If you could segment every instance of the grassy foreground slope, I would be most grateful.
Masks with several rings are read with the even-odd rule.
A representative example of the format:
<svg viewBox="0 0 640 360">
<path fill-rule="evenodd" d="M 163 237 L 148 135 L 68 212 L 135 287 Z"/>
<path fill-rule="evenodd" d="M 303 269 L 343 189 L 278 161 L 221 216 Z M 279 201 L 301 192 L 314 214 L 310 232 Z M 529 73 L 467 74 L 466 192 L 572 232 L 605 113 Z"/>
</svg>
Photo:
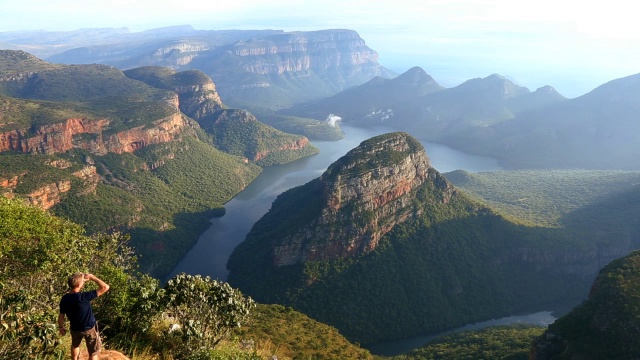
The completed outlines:
<svg viewBox="0 0 640 360">
<path fill-rule="evenodd" d="M 101 325 L 103 344 L 107 350 L 118 349 L 135 360 L 164 359 L 262 359 L 276 356 L 281 359 L 313 358 L 318 359 L 370 359 L 371 355 L 366 351 L 348 342 L 335 329 L 312 320 L 302 314 L 278 305 L 249 306 L 250 311 L 242 317 L 230 317 L 228 312 L 235 310 L 228 302 L 252 304 L 242 294 L 224 284 L 217 284 L 185 276 L 178 276 L 161 288 L 157 280 L 138 273 L 136 260 L 127 244 L 127 239 L 119 234 L 86 236 L 81 226 L 50 214 L 36 207 L 26 205 L 22 200 L 0 197 L 0 266 L 0 310 L 3 316 L 0 320 L 0 359 L 60 359 L 69 357 L 70 337 L 59 337 L 57 327 L 57 304 L 67 288 L 66 277 L 76 271 L 91 272 L 110 284 L 110 290 L 93 303 L 94 311 Z M 229 332 L 215 345 L 202 340 L 221 330 Z M 168 332 L 169 320 L 192 332 L 181 331 Z M 204 316 L 210 308 L 216 308 L 214 318 Z M 241 322 L 242 327 L 234 327 L 231 320 Z M 202 292 L 200 286 L 208 285 L 209 292 Z M 181 288 L 177 279 L 188 284 Z M 185 303 L 176 307 L 176 299 Z M 225 297 L 212 298 L 212 294 Z M 194 292 L 200 296 L 190 297 Z"/>
</svg>

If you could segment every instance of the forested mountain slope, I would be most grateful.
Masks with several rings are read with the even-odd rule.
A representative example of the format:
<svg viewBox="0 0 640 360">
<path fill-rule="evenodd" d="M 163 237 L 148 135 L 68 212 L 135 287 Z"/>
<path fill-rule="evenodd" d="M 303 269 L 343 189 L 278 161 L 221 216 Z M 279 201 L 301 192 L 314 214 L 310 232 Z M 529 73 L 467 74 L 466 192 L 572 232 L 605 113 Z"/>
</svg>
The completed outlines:
<svg viewBox="0 0 640 360">
<path fill-rule="evenodd" d="M 443 330 L 471 322 L 523 312 L 567 308 L 578 303 L 598 269 L 617 255 L 591 239 L 577 239 L 563 230 L 523 226 L 510 221 L 465 196 L 432 168 L 422 146 L 406 133 L 391 133 L 367 140 L 328 168 L 320 178 L 281 194 L 266 215 L 255 224 L 244 242 L 237 247 L 228 263 L 230 282 L 260 301 L 287 304 L 339 329 L 351 340 L 366 343 Z"/>
<path fill-rule="evenodd" d="M 131 71 L 127 77 L 122 71 L 106 65 L 53 65 L 20 51 L 1 51 L 0 56 L 0 102 L 7 111 L 0 113 L 0 187 L 5 196 L 26 198 L 32 203 L 81 223 L 91 232 L 117 229 L 130 231 L 143 268 L 157 275 L 167 274 L 209 224 L 209 217 L 224 212 L 222 205 L 252 181 L 261 170 L 253 161 L 269 159 L 269 164 L 286 162 L 316 152 L 306 138 L 283 133 L 257 122 L 247 123 L 240 121 L 233 131 L 220 128 L 215 136 L 260 145 L 240 153 L 225 149 L 192 118 L 200 119 L 224 109 L 211 79 L 199 71 L 181 73 L 161 68 L 147 68 Z M 149 83 L 134 79 L 132 73 Z"/>
</svg>

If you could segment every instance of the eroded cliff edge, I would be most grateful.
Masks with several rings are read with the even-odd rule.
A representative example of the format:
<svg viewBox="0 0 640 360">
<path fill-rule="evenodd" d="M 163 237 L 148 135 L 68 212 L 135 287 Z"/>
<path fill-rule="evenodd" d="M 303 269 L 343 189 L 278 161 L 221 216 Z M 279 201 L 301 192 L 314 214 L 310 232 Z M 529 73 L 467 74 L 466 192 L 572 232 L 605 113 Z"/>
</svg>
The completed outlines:
<svg viewBox="0 0 640 360">
<path fill-rule="evenodd" d="M 287 265 L 316 260 L 327 260 L 367 253 L 375 249 L 381 237 L 397 224 L 404 221 L 416 211 L 411 205 L 413 192 L 425 182 L 437 180 L 441 175 L 429 171 L 430 162 L 421 144 L 406 133 L 393 133 L 376 137 L 364 142 L 330 166 L 314 185 L 315 190 L 322 193 L 319 213 L 306 224 L 277 242 L 273 251 L 273 263 L 278 266 Z M 454 190 L 443 181 L 439 181 L 440 186 L 451 196 Z"/>
</svg>

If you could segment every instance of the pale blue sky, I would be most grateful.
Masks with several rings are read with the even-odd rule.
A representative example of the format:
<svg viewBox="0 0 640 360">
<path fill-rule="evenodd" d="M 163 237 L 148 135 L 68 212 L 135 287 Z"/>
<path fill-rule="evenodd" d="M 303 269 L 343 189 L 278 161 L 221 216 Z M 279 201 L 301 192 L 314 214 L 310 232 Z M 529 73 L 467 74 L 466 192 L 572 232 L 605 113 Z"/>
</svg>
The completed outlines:
<svg viewBox="0 0 640 360">
<path fill-rule="evenodd" d="M 444 86 L 454 86 L 467 79 L 497 73 L 511 78 L 532 90 L 547 84 L 555 87 L 566 96 L 573 97 L 586 93 L 604 82 L 640 72 L 640 23 L 636 19 L 636 4 L 627 0 L 613 0 L 593 5 L 572 1 L 554 0 L 521 1 L 513 0 L 430 0 L 422 1 L 326 0 L 320 1 L 260 0 L 193 1 L 189 0 L 0 0 L 0 31 L 29 30 L 72 30 L 91 27 L 127 27 L 133 31 L 171 25 L 190 24 L 197 29 L 257 29 L 310 30 L 333 28 L 347 28 L 357 30 L 371 48 L 379 52 L 382 64 L 396 71 L 403 71 L 412 66 L 420 66 Z"/>
</svg>

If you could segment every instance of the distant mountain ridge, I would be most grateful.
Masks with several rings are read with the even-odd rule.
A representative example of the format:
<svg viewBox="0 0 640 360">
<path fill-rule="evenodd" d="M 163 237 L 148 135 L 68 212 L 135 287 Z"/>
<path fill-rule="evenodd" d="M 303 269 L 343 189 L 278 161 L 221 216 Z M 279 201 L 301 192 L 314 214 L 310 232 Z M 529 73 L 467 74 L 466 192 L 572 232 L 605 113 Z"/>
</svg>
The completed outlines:
<svg viewBox="0 0 640 360">
<path fill-rule="evenodd" d="M 418 74 L 418 70 L 412 69 L 407 73 L 388 81 L 376 79 L 328 98 L 295 106 L 281 112 L 288 115 L 322 118 L 330 114 L 341 116 L 344 122 L 361 126 L 382 125 L 395 130 L 405 131 L 421 139 L 442 143 L 469 153 L 494 157 L 508 168 L 566 168 L 640 170 L 640 140 L 636 116 L 640 111 L 640 74 L 611 81 L 578 98 L 568 100 L 549 85 L 532 92 L 497 74 L 482 78 L 472 79 L 452 88 L 445 89 L 423 74 L 421 80 L 423 89 L 409 82 L 399 81 L 405 76 Z"/>
<path fill-rule="evenodd" d="M 443 141 L 456 147 L 470 152 L 494 156 L 512 166 L 527 167 L 606 169 L 635 170 L 640 169 L 640 141 L 637 115 L 640 111 L 640 73 L 609 82 L 580 97 L 522 112 L 511 121 L 481 129 L 469 129 L 464 133 L 446 137 Z"/>
<path fill-rule="evenodd" d="M 419 138 L 434 141 L 441 141 L 446 137 L 455 138 L 456 134 L 472 129 L 484 127 L 514 119 L 518 113 L 566 100 L 550 86 L 544 87 L 532 92 L 497 74 L 484 78 L 471 79 L 456 87 L 447 89 L 441 86 L 423 70 L 416 67 L 391 80 L 374 79 L 367 83 L 322 100 L 296 106 L 282 112 L 301 116 L 318 117 L 329 112 L 342 117 L 345 122 L 364 126 L 373 125 L 383 125 L 397 130 L 406 131 Z"/>
<path fill-rule="evenodd" d="M 350 88 L 329 98 L 298 105 L 281 112 L 285 114 L 293 114 L 322 119 L 326 118 L 330 113 L 341 117 L 347 122 L 357 123 L 358 122 L 381 123 L 394 116 L 393 111 L 394 105 L 428 94 L 440 91 L 444 88 L 440 85 L 420 67 L 415 67 L 392 79 L 376 77 L 362 85 Z"/>
<path fill-rule="evenodd" d="M 79 41 L 76 47 L 49 57 L 47 61 L 61 63 L 97 63 L 111 65 L 123 69 L 145 66 L 166 66 L 178 70 L 199 69 L 214 79 L 225 102 L 235 107 L 254 109 L 262 108 L 276 109 L 334 94 L 349 87 L 363 83 L 376 76 L 390 77 L 395 74 L 378 64 L 378 53 L 366 46 L 364 41 L 355 31 L 341 29 L 300 32 L 286 32 L 279 30 L 245 30 L 203 31 L 184 26 L 130 33 L 114 31 L 106 33 L 111 41 L 101 41 L 101 31 L 87 30 L 87 39 L 97 39 L 92 47 Z M 77 35 L 73 33 L 49 34 L 53 43 Z M 21 42 L 38 43 L 38 39 L 26 33 Z M 0 33 L 0 39 L 17 39 L 9 33 Z"/>
</svg>

